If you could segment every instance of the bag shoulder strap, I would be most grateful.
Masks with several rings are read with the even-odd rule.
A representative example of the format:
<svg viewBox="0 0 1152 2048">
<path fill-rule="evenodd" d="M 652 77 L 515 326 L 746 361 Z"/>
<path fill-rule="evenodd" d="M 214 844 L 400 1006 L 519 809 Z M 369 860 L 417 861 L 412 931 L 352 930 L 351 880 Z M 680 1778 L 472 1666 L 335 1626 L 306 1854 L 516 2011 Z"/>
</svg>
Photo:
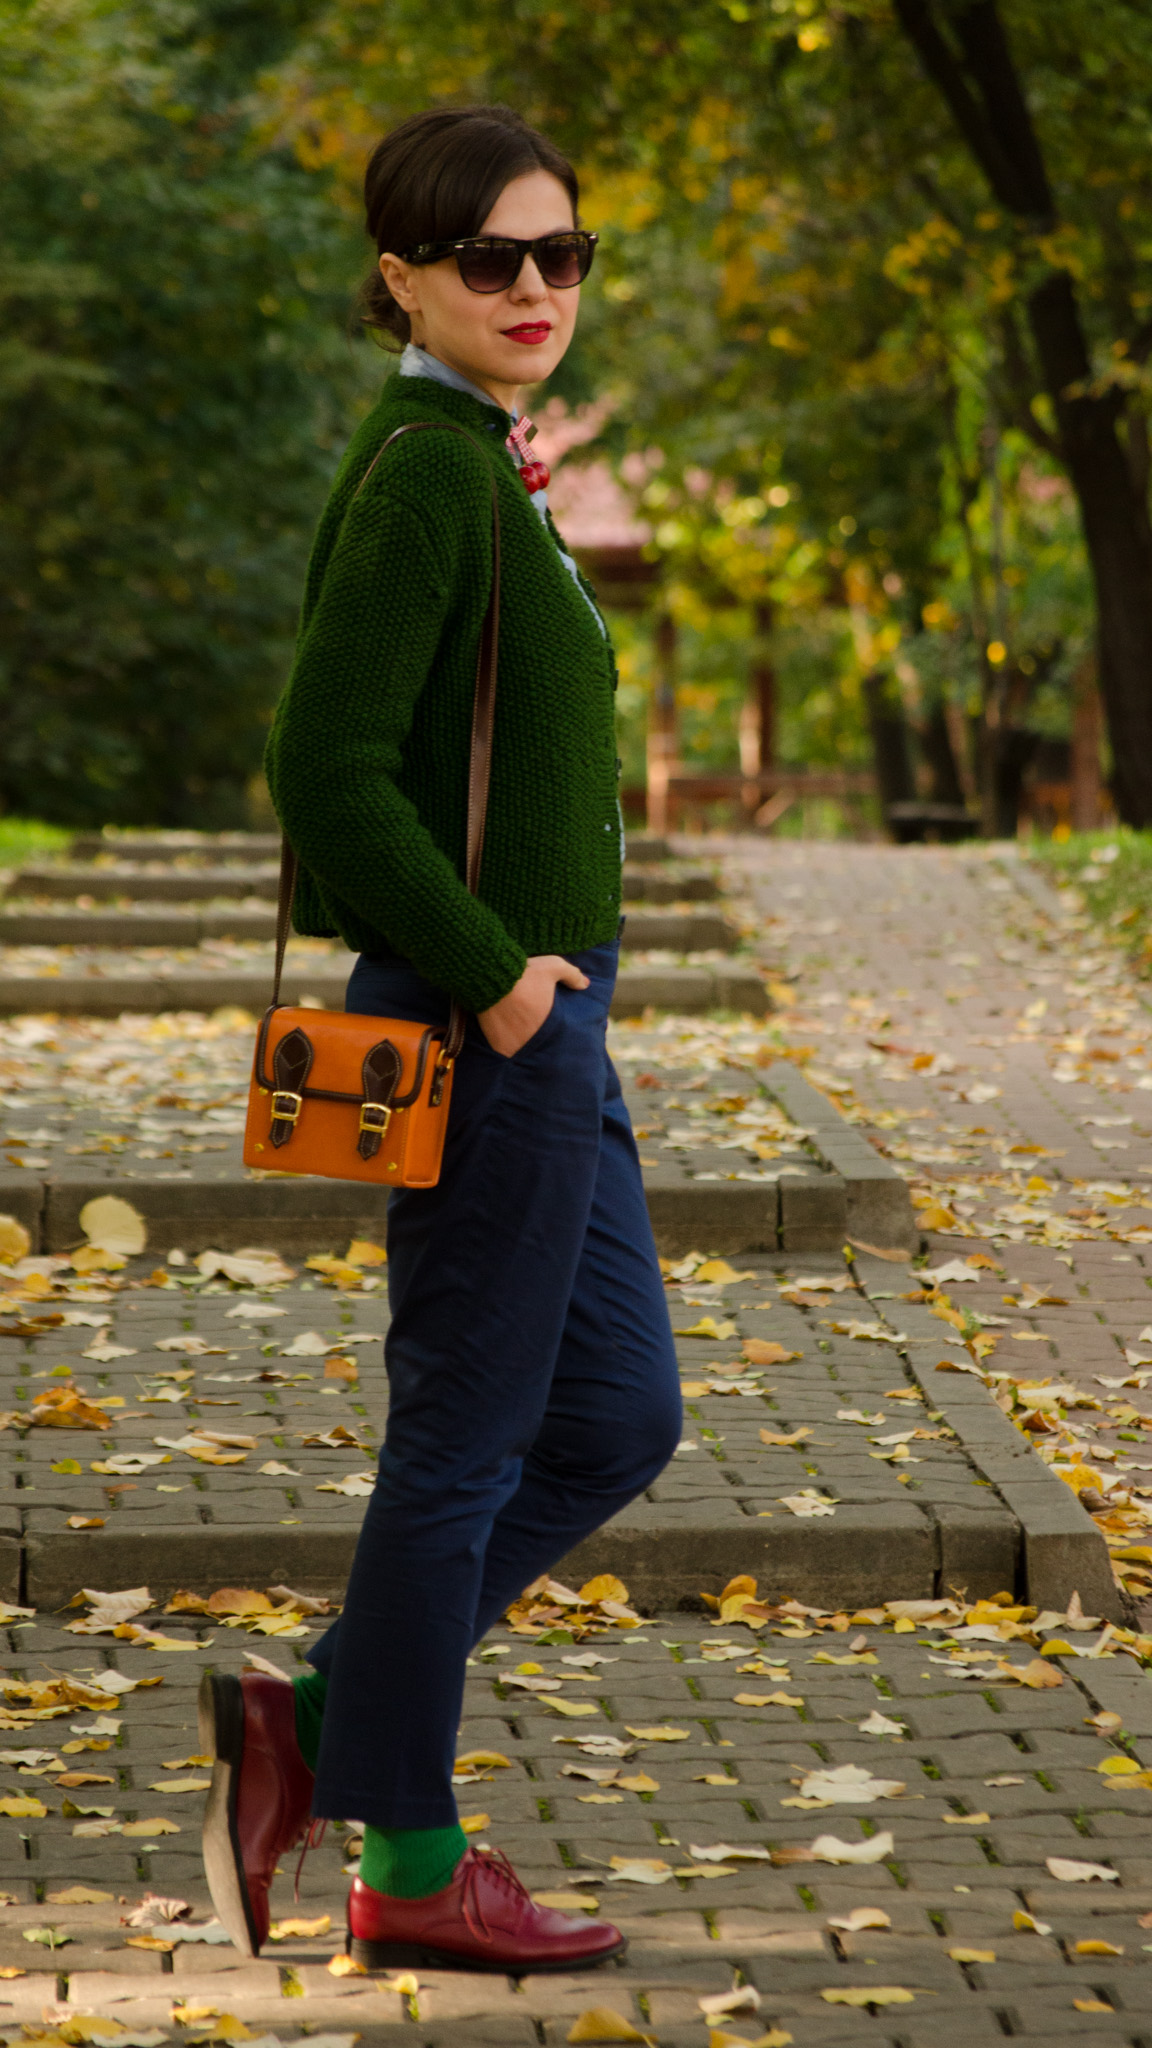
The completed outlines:
<svg viewBox="0 0 1152 2048">
<path fill-rule="evenodd" d="M 491 765 L 495 699 L 498 664 L 500 584 L 500 525 L 496 477 L 490 474 L 492 530 L 492 575 L 488 602 L 481 632 L 475 679 L 471 728 L 467 807 L 465 881 L 470 894 L 477 894 L 484 841 Z M 282 975 L 299 862 L 285 834 L 282 838 L 277 907 L 275 964 L 271 1008 L 279 1006 Z M 385 441 L 365 471 L 351 502 L 355 501 L 388 448 L 403 435 L 423 431 L 448 431 L 462 435 L 480 449 L 481 445 L 466 429 L 449 422 L 419 421 L 401 426 Z M 455 1059 L 463 1042 L 466 1020 L 463 1006 L 453 997 L 447 1031 L 437 1063 L 442 1067 Z"/>
</svg>

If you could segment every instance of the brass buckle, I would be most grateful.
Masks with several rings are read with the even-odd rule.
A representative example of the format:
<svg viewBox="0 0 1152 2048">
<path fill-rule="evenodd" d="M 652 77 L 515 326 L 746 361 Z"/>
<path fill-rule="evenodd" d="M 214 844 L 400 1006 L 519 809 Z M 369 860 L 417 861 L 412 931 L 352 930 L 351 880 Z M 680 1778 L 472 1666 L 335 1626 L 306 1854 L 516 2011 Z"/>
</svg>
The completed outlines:
<svg viewBox="0 0 1152 2048">
<path fill-rule="evenodd" d="M 359 1124 L 359 1132 L 371 1131 L 382 1134 L 386 1133 L 393 1113 L 391 1107 L 380 1103 L 366 1101 L 361 1104 Z"/>
<path fill-rule="evenodd" d="M 274 1091 L 272 1099 L 272 1120 L 277 1121 L 288 1121 L 294 1125 L 298 1120 L 302 1109 L 302 1095 L 289 1091 Z"/>
</svg>

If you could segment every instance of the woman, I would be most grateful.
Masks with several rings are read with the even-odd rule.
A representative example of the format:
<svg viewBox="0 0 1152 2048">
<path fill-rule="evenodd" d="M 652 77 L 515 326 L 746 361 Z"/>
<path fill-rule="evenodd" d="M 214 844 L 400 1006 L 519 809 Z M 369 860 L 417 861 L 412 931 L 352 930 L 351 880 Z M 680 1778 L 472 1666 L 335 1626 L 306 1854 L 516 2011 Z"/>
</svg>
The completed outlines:
<svg viewBox="0 0 1152 2048">
<path fill-rule="evenodd" d="M 301 868 L 295 923 L 306 934 L 339 932 L 360 956 L 347 986 L 348 1011 L 444 1023 L 453 996 L 469 1011 L 439 1185 L 393 1193 L 389 1208 L 389 1423 L 342 1611 L 292 1688 L 257 1675 L 206 1680 L 201 1705 L 216 1760 L 204 1838 L 212 1896 L 237 1945 L 254 1954 L 268 1932 L 268 1889 L 277 1859 L 318 1816 L 362 1819 L 365 1845 L 348 1906 L 351 1952 L 371 1968 L 407 1962 L 525 1971 L 594 1963 L 622 1949 L 617 1929 L 537 1907 L 500 1854 L 466 1846 L 450 1784 L 467 1654 L 514 1597 L 653 1481 L 678 1442 L 680 1406 L 673 1345 L 633 1137 L 604 1041 L 618 952 L 621 845 L 610 642 L 592 597 L 548 517 L 543 472 L 509 444 L 521 384 L 547 378 L 568 348 L 595 239 L 577 229 L 577 179 L 565 158 L 506 108 L 428 112 L 402 125 L 377 147 L 366 174 L 367 225 L 380 254 L 365 317 L 404 349 L 398 372 L 350 444 L 321 522 L 309 569 L 296 659 L 268 747 L 268 784 Z M 492 581 L 491 478 L 497 483 L 502 557 L 494 750 L 481 882 L 475 896 L 463 884 L 470 718 L 478 645 Z M 390 434 L 411 421 L 466 429 L 405 435 L 371 467 Z"/>
</svg>

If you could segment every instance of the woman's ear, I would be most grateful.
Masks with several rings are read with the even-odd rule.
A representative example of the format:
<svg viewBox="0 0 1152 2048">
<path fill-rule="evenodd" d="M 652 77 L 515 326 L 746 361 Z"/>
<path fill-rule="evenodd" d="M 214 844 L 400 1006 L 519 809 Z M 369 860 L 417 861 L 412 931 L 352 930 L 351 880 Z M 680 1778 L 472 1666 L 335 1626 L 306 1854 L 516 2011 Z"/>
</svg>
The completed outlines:
<svg viewBox="0 0 1152 2048">
<path fill-rule="evenodd" d="M 420 302 L 418 290 L 413 288 L 415 283 L 414 268 L 392 253 L 382 253 L 379 258 L 378 265 L 381 276 L 391 295 L 401 309 L 410 315 L 419 311 Z"/>
</svg>

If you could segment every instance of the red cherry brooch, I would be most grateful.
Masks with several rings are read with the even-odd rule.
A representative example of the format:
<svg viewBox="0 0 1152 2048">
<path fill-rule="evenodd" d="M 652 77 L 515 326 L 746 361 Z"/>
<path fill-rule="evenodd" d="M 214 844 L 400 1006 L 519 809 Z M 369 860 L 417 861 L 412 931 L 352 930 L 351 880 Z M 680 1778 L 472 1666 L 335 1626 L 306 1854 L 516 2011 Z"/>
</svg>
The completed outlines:
<svg viewBox="0 0 1152 2048">
<path fill-rule="evenodd" d="M 550 479 L 550 471 L 546 463 L 532 457 L 528 435 L 533 423 L 523 415 L 513 426 L 506 440 L 506 445 L 514 459 L 518 461 L 518 473 L 528 493 L 533 494 L 548 487 Z"/>
</svg>

